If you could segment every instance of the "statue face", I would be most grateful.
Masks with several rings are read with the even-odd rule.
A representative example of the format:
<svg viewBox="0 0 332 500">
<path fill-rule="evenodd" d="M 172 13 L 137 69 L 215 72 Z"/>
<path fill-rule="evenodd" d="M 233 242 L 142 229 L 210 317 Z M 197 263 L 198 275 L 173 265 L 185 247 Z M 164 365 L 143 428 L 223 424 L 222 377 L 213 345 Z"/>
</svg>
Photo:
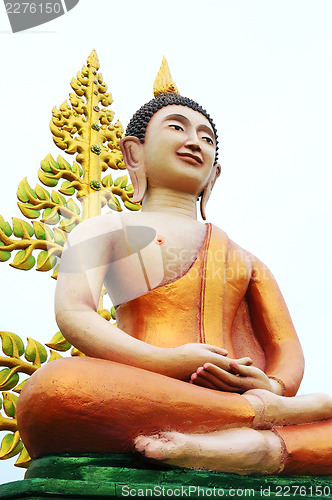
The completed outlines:
<svg viewBox="0 0 332 500">
<path fill-rule="evenodd" d="M 216 143 L 213 130 L 207 118 L 199 112 L 187 107 L 179 105 L 169 105 L 154 113 L 148 125 L 143 146 L 144 152 L 144 161 L 149 187 L 164 187 L 199 196 L 208 181 L 215 159 L 216 149 Z"/>
</svg>

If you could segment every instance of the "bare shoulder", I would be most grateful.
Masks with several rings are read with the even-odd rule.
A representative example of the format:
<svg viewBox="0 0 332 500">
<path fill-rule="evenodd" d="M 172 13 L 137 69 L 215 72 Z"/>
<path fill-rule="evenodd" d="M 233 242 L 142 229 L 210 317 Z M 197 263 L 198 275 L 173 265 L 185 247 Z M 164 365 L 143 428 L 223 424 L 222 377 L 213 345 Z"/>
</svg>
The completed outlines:
<svg viewBox="0 0 332 500">
<path fill-rule="evenodd" d="M 117 232 L 122 230 L 124 226 L 134 222 L 134 217 L 130 217 L 131 214 L 108 213 L 108 214 L 96 216 L 85 220 L 73 229 L 68 237 L 68 242 L 72 244 L 78 244 L 91 239 L 103 237 L 106 240 L 111 240 L 115 236 Z M 135 220 L 141 219 L 139 218 Z"/>
<path fill-rule="evenodd" d="M 99 261 L 108 261 L 113 258 L 117 259 L 124 255 L 128 249 L 128 244 L 133 245 L 136 240 L 149 239 L 149 243 L 155 236 L 155 229 L 148 227 L 143 232 L 141 226 L 149 226 L 149 220 L 142 214 L 119 213 L 113 212 L 108 214 L 93 217 L 86 220 L 79 224 L 69 235 L 66 242 L 62 259 L 67 261 L 70 256 L 70 262 L 77 258 L 78 260 L 78 253 L 91 263 Z"/>
</svg>

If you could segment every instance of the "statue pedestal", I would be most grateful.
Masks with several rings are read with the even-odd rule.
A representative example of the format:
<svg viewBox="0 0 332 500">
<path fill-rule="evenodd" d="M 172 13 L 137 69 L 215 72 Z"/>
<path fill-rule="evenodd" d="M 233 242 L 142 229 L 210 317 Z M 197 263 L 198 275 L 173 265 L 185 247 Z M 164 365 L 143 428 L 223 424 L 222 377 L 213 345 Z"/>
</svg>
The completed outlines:
<svg viewBox="0 0 332 500">
<path fill-rule="evenodd" d="M 202 498 L 220 498 L 224 497 L 241 498 L 287 497 L 294 499 L 310 499 L 315 498 L 332 499 L 332 476 L 245 476 L 165 467 L 125 454 L 87 454 L 83 455 L 72 455 L 50 456 L 34 460 L 26 473 L 25 479 L 0 486 L 0 499 L 6 500 L 35 499 L 85 499 L 102 498 L 113 499 L 138 497 L 145 498 L 165 498 L 172 497 L 197 499 Z"/>
</svg>

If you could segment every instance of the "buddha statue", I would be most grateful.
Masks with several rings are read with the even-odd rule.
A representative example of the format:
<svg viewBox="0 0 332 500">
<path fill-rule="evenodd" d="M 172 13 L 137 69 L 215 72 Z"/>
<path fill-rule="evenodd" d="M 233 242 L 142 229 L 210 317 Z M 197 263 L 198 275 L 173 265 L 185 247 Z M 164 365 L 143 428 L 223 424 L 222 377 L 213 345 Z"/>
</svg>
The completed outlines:
<svg viewBox="0 0 332 500">
<path fill-rule="evenodd" d="M 197 199 L 204 221 L 208 198 L 219 175 L 217 130 L 209 114 L 197 103 L 180 95 L 164 66 L 162 83 L 157 79 L 154 98 L 135 113 L 121 142 L 121 150 L 135 190 L 134 202 L 142 201 L 142 212 L 102 215 L 86 220 L 70 233 L 62 258 L 55 299 L 57 321 L 64 337 L 87 356 L 57 360 L 39 369 L 26 384 L 19 398 L 17 416 L 22 438 L 32 458 L 51 454 L 97 452 L 121 453 L 135 451 L 146 457 L 175 466 L 241 474 L 332 474 L 332 400 L 325 394 L 296 396 L 303 375 L 304 361 L 300 344 L 282 295 L 271 272 L 259 259 L 235 244 L 220 228 L 197 221 Z M 103 282 L 116 308 L 117 324 L 113 325 L 96 313 Z"/>
</svg>

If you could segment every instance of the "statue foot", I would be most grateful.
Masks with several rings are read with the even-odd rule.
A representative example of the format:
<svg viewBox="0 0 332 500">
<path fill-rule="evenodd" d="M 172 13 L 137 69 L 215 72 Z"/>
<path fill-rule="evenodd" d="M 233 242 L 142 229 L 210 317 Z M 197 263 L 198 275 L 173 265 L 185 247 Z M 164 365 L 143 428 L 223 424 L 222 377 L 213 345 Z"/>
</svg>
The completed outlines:
<svg viewBox="0 0 332 500">
<path fill-rule="evenodd" d="M 280 439 L 271 431 L 258 431 L 247 428 L 239 428 L 220 431 L 207 434 L 184 434 L 176 432 L 162 432 L 154 435 L 146 436 L 141 435 L 136 438 L 134 444 L 135 450 L 148 458 L 159 460 L 170 465 L 194 469 L 206 469 L 214 471 L 242 474 L 277 474 L 281 468 L 283 449 Z"/>
<path fill-rule="evenodd" d="M 275 426 L 302 424 L 328 419 L 332 417 L 332 400 L 330 396 L 322 393 L 304 395 L 293 397 L 286 397 L 280 396 L 268 391 L 259 389 L 254 389 L 243 394 L 244 397 L 249 400 L 255 411 L 255 417 L 253 423 L 253 427 L 257 429 L 269 429 Z"/>
<path fill-rule="evenodd" d="M 146 436 L 142 435 L 136 437 L 134 444 L 136 451 L 144 455 L 145 457 L 163 461 L 171 464 L 170 460 L 175 460 L 189 451 L 189 447 L 193 449 L 194 442 L 189 446 L 188 439 L 189 435 L 176 432 L 160 432 L 160 433 Z"/>
</svg>

